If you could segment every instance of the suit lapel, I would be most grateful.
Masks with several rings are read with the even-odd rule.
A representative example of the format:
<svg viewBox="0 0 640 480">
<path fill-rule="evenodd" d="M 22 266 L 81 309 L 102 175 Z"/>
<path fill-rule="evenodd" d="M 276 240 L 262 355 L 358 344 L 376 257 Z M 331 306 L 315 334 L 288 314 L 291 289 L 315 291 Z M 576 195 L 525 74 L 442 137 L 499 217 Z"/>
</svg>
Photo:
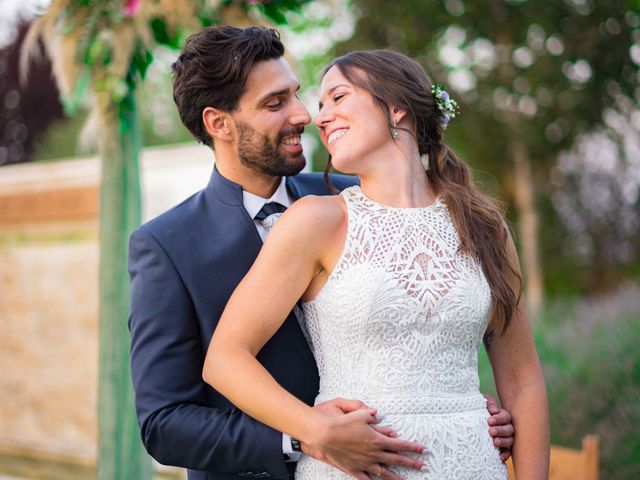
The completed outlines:
<svg viewBox="0 0 640 480">
<path fill-rule="evenodd" d="M 254 259 L 262 246 L 262 241 L 253 221 L 244 206 L 241 186 L 225 178 L 218 172 L 217 168 L 214 167 L 209 183 L 205 189 L 207 196 L 211 198 L 217 205 L 214 210 L 215 214 L 229 230 L 235 232 L 235 236 L 239 241 L 238 247 L 247 252 L 252 254 Z"/>
</svg>

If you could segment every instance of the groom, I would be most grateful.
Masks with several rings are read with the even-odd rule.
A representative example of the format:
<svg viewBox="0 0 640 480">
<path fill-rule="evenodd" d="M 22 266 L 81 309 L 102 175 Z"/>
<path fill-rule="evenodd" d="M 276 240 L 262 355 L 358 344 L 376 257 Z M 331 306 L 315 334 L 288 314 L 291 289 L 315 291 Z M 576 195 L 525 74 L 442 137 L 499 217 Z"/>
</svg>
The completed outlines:
<svg viewBox="0 0 640 480">
<path fill-rule="evenodd" d="M 233 290 L 250 268 L 279 212 L 303 195 L 328 193 L 319 174 L 299 174 L 305 163 L 299 136 L 311 118 L 297 96 L 298 82 L 283 56 L 284 48 L 275 30 L 253 27 L 244 30 L 228 27 L 209 27 L 188 40 L 174 66 L 174 98 L 183 123 L 199 141 L 214 149 L 216 164 L 207 187 L 132 233 L 130 241 L 131 311 L 129 321 L 131 336 L 131 365 L 137 412 L 143 443 L 150 454 L 161 463 L 189 468 L 189 479 L 229 480 L 243 478 L 290 478 L 303 445 L 245 415 L 203 381 L 201 375 L 205 353 L 220 316 Z M 302 400 L 312 405 L 318 390 L 318 374 L 315 362 L 293 311 L 280 329 L 257 356 L 278 382 Z M 491 431 L 498 446 L 511 447 L 513 431 L 507 412 L 491 405 Z M 316 406 L 326 414 L 339 415 L 365 406 L 356 400 L 338 399 Z M 372 455 L 354 433 L 351 441 L 343 445 L 335 440 L 355 467 L 363 454 Z M 378 455 L 406 450 L 409 442 L 378 433 Z M 340 189 L 353 185 L 355 178 L 335 176 L 333 182 Z M 390 464 L 413 466 L 412 458 L 396 455 Z M 266 61 L 273 66 L 268 77 L 259 74 Z M 398 477 L 385 468 L 382 479 L 394 480 Z M 324 452 L 310 452 L 321 457 Z"/>
</svg>

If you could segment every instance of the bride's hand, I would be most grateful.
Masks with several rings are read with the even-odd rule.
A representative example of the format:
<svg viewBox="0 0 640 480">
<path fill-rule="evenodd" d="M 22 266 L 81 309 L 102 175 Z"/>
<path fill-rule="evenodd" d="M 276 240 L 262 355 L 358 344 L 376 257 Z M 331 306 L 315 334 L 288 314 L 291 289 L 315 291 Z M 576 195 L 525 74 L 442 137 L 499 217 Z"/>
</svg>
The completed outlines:
<svg viewBox="0 0 640 480">
<path fill-rule="evenodd" d="M 370 408 L 365 403 L 359 400 L 346 399 L 342 398 L 337 398 L 320 403 L 314 406 L 315 409 L 330 416 L 350 413 L 358 410 Z M 378 423 L 382 420 L 378 415 L 377 418 L 378 422 L 369 425 L 376 431 L 386 436 L 397 439 L 398 435 L 393 428 L 386 426 L 382 426 Z"/>
<path fill-rule="evenodd" d="M 391 428 L 376 426 L 379 422 L 374 409 L 367 408 L 362 402 L 338 399 L 315 407 L 323 416 L 323 420 L 314 431 L 314 437 L 302 442 L 303 452 L 317 459 L 330 464 L 359 479 L 367 480 L 374 475 L 385 480 L 401 480 L 399 476 L 386 468 L 386 464 L 421 470 L 425 463 L 406 455 L 406 453 L 424 453 L 425 447 L 415 442 L 399 439 Z"/>
</svg>

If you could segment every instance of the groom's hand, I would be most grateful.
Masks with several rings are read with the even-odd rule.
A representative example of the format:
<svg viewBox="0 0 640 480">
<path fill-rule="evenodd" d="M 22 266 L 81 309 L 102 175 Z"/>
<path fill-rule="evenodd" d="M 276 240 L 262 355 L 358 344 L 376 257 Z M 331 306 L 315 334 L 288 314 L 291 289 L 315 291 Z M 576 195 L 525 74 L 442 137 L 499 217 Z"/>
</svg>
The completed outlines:
<svg viewBox="0 0 640 480">
<path fill-rule="evenodd" d="M 325 416 L 326 421 L 314 440 L 308 443 L 302 443 L 302 452 L 340 469 L 358 479 L 366 480 L 373 476 L 388 480 L 397 480 L 401 478 L 386 467 L 390 465 L 400 466 L 419 470 L 424 467 L 424 463 L 417 459 L 408 456 L 407 453 L 425 453 L 425 447 L 417 443 L 397 438 L 397 434 L 390 427 L 381 427 L 373 409 L 368 408 L 363 402 L 338 398 L 315 406 L 314 408 Z"/>
<path fill-rule="evenodd" d="M 493 438 L 493 442 L 496 447 L 500 448 L 500 458 L 505 463 L 511 455 L 511 451 L 514 441 L 514 428 L 511 422 L 511 416 L 509 412 L 499 406 L 496 398 L 489 396 L 485 396 L 487 400 L 487 409 L 491 415 L 488 419 L 489 429 L 489 433 Z"/>
</svg>

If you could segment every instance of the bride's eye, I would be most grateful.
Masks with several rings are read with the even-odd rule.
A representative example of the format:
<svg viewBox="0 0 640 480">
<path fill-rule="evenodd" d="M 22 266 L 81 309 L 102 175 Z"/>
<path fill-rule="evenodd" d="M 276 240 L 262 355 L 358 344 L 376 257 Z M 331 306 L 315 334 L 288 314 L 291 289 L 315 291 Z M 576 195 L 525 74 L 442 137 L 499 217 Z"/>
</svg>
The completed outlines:
<svg viewBox="0 0 640 480">
<path fill-rule="evenodd" d="M 345 96 L 345 94 L 344 93 L 335 94 L 333 98 L 334 102 L 338 102 L 339 100 Z"/>
</svg>

